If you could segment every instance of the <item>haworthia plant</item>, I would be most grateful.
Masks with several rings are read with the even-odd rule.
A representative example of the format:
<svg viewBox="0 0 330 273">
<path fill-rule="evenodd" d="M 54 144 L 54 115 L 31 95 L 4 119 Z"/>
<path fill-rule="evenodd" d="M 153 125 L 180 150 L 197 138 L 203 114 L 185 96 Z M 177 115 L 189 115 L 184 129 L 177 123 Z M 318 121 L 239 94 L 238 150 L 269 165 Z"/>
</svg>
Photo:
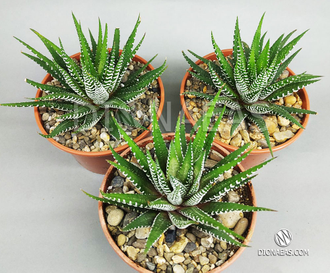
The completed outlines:
<svg viewBox="0 0 330 273">
<path fill-rule="evenodd" d="M 319 80 L 319 76 L 304 73 L 279 80 L 279 77 L 300 50 L 288 56 L 292 49 L 306 32 L 304 32 L 292 40 L 288 42 L 294 31 L 286 35 L 282 35 L 271 45 L 269 40 L 264 44 L 265 34 L 262 35 L 261 30 L 264 14 L 259 23 L 252 42 L 251 47 L 241 40 L 238 19 L 236 21 L 233 44 L 233 53 L 231 58 L 226 58 L 215 41 L 212 32 L 211 35 L 212 43 L 218 63 L 204 58 L 189 50 L 191 54 L 208 65 L 208 72 L 197 65 L 183 52 L 184 57 L 193 69 L 193 71 L 187 71 L 194 77 L 211 86 L 216 90 L 223 89 L 222 93 L 217 103 L 220 107 L 224 105 L 227 106 L 227 113 L 233 120 L 233 124 L 231 128 L 231 134 L 246 119 L 257 125 L 263 134 L 272 153 L 269 134 L 264 120 L 261 115 L 268 114 L 280 116 L 287 119 L 301 128 L 304 127 L 290 114 L 316 114 L 316 112 L 304 109 L 300 109 L 276 104 L 275 101 L 289 95 L 303 87 L 315 82 Z M 212 100 L 214 96 L 198 92 L 191 91 L 183 93 L 186 95 L 193 95 L 208 100 Z"/>
<path fill-rule="evenodd" d="M 60 40 L 58 46 L 36 31 L 32 30 L 41 40 L 47 48 L 53 59 L 48 58 L 20 39 L 15 38 L 34 54 L 22 53 L 38 64 L 61 83 L 61 87 L 43 84 L 27 79 L 26 82 L 44 91 L 48 95 L 37 98 L 33 98 L 31 102 L 11 103 L 0 104 L 4 106 L 17 107 L 46 107 L 59 109 L 66 112 L 58 119 L 62 121 L 50 134 L 42 136 L 49 138 L 73 129 L 79 131 L 90 128 L 99 122 L 116 138 L 120 137 L 118 130 L 113 121 L 112 116 L 122 123 L 136 127 L 143 127 L 134 119 L 129 117 L 130 108 L 128 104 L 136 99 L 146 91 L 151 82 L 158 78 L 166 69 L 165 61 L 160 67 L 146 72 L 147 67 L 155 57 L 134 72 L 130 73 L 126 81 L 121 82 L 134 56 L 144 40 L 145 35 L 134 48 L 133 46 L 140 21 L 140 15 L 121 52 L 120 48 L 120 28 L 115 28 L 111 52 L 108 48 L 108 27 L 106 23 L 104 33 L 99 19 L 99 30 L 97 40 L 89 30 L 91 44 L 90 46 L 82 30 L 81 24 L 72 13 L 74 23 L 80 43 L 80 63 L 72 59 L 66 53 Z"/>
<path fill-rule="evenodd" d="M 271 159 L 252 168 L 224 180 L 219 179 L 223 173 L 234 167 L 248 155 L 247 149 L 249 144 L 245 145 L 221 160 L 214 167 L 207 170 L 204 168 L 206 160 L 209 156 L 215 132 L 208 133 L 203 128 L 208 128 L 216 102 L 219 96 L 220 91 L 211 103 L 203 124 L 192 139 L 186 141 L 184 119 L 180 124 L 180 116 L 177 123 L 174 138 L 170 143 L 168 148 L 161 134 L 156 116 L 155 108 L 153 107 L 152 131 L 154 144 L 154 158 L 147 149 L 145 154 L 140 147 L 130 139 L 124 131 L 119 127 L 120 132 L 128 143 L 133 154 L 139 162 L 139 167 L 127 161 L 112 150 L 116 162 L 108 162 L 126 175 L 138 190 L 139 194 L 111 193 L 101 192 L 102 198 L 86 193 L 90 197 L 96 200 L 137 211 L 142 214 L 124 227 L 122 231 L 129 231 L 141 227 L 152 227 L 146 243 L 145 252 L 148 252 L 151 247 L 168 228 L 173 225 L 180 229 L 193 225 L 197 228 L 223 241 L 239 246 L 244 246 L 240 240 L 245 239 L 216 220 L 213 216 L 222 213 L 230 211 L 244 211 L 248 212 L 259 211 L 267 211 L 271 209 L 227 202 L 219 202 L 219 199 L 231 190 L 235 190 L 245 184 L 253 177 L 253 173 L 268 163 Z M 216 123 L 221 120 L 221 115 Z"/>
</svg>

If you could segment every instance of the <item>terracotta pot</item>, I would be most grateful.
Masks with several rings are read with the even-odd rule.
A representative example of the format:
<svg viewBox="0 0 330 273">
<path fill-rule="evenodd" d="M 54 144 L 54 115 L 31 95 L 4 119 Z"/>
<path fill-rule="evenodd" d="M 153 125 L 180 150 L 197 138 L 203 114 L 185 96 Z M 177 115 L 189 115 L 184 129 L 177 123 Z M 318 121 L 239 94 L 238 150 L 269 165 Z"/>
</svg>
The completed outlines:
<svg viewBox="0 0 330 273">
<path fill-rule="evenodd" d="M 121 259 L 134 269 L 139 272 L 146 273 L 152 273 L 152 272 L 142 267 L 133 261 L 123 252 L 121 250 L 118 246 L 108 230 L 105 209 L 106 204 L 104 204 L 99 200 L 98 205 L 99 217 L 102 229 L 104 233 L 106 238 L 114 250 L 118 255 Z M 233 256 L 220 266 L 215 268 L 208 272 L 213 273 L 221 272 L 229 266 L 241 255 L 245 248 L 243 246 L 237 250 Z M 103 180 L 102 184 L 100 188 L 102 191 L 106 192 L 114 176 L 114 172 L 117 170 L 112 166 L 110 166 Z M 256 212 L 253 212 L 251 218 L 248 229 L 247 233 L 246 238 L 243 243 L 248 244 L 251 240 L 253 232 L 255 227 L 256 221 Z M 251 201 L 253 206 L 256 206 L 256 200 L 254 190 L 252 185 L 249 181 L 248 185 L 249 193 L 249 197 Z M 225 156 L 229 154 L 229 152 L 218 144 L 213 144 L 212 149 L 218 152 L 222 155 Z M 154 141 L 151 136 L 142 140 L 137 143 L 140 147 L 144 147 L 149 143 Z M 165 133 L 162 137 L 166 140 L 172 140 L 174 137 L 174 133 Z M 123 157 L 127 157 L 130 152 L 130 149 L 126 149 L 121 155 Z M 239 163 L 235 169 L 241 172 L 245 170 Z M 189 139 L 189 133 L 185 136 Z"/>
<path fill-rule="evenodd" d="M 105 160 L 113 160 L 111 151 L 91 152 L 78 151 L 64 146 L 59 143 L 50 137 L 48 140 L 55 146 L 60 149 L 68 153 L 72 154 L 79 163 L 85 168 L 90 171 L 101 174 L 105 174 L 110 165 Z M 161 115 L 164 105 L 165 97 L 164 91 L 164 87 L 160 77 L 157 79 L 160 92 L 159 101 L 160 99 L 159 108 L 157 114 L 158 120 Z M 42 134 L 47 134 L 44 128 L 42 123 L 41 116 L 37 107 L 34 108 L 34 113 L 37 124 Z M 144 138 L 150 134 L 150 131 L 146 131 L 145 131 L 133 140 L 136 142 Z M 136 54 L 133 60 L 144 64 L 148 62 L 141 57 Z M 116 153 L 120 153 L 129 147 L 128 145 L 124 145 L 115 149 Z M 51 75 L 47 74 L 41 83 L 45 84 L 53 79 Z M 80 59 L 80 52 L 70 57 L 78 60 Z M 37 92 L 36 97 L 40 97 L 42 95 L 42 91 L 39 89 Z M 150 63 L 147 68 L 152 71 L 154 68 Z M 148 129 L 151 130 L 151 123 Z"/>
<path fill-rule="evenodd" d="M 259 150 L 255 148 L 246 159 L 241 164 L 247 169 L 252 167 L 264 161 L 270 157 L 270 152 L 268 148 L 264 148 Z M 299 129 L 292 138 L 283 143 L 272 148 L 273 153 L 278 151 L 286 147 L 296 141 L 303 131 L 303 129 Z M 310 110 L 310 105 L 308 95 L 305 88 L 303 88 L 298 91 L 298 93 L 303 103 L 302 108 Z M 188 111 L 185 102 L 185 98 L 183 94 L 180 97 L 182 107 L 185 113 L 185 115 L 193 126 L 196 123 Z M 180 91 L 181 95 L 185 90 L 186 81 L 191 78 L 191 74 L 188 72 L 186 72 L 182 81 Z M 213 142 L 217 143 L 231 152 L 237 149 L 238 147 L 226 144 L 216 139 Z M 302 120 L 302 125 L 305 129 L 309 118 L 309 114 L 305 114 Z M 216 60 L 216 56 L 214 52 L 213 52 L 203 57 L 210 60 Z M 222 51 L 225 57 L 232 54 L 232 49 L 226 49 Z M 296 74 L 290 69 L 286 68 L 289 72 L 290 77 L 291 76 Z M 200 64 L 203 62 L 199 60 L 195 64 Z M 188 70 L 192 71 L 192 67 Z"/>
</svg>

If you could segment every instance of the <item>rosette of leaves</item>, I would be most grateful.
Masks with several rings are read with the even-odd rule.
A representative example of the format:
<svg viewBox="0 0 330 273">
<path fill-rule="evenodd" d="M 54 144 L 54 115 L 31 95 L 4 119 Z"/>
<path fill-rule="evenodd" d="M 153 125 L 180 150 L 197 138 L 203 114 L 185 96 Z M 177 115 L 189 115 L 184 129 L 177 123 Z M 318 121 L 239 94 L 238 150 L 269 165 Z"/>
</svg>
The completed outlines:
<svg viewBox="0 0 330 273">
<path fill-rule="evenodd" d="M 220 107 L 215 110 L 215 113 L 221 112 L 224 105 L 227 107 L 226 114 L 233 120 L 233 124 L 231 128 L 231 135 L 240 124 L 246 119 L 257 125 L 264 136 L 272 155 L 272 152 L 269 135 L 265 122 L 261 115 L 269 114 L 283 117 L 303 129 L 303 126 L 290 114 L 316 114 L 316 112 L 304 109 L 283 106 L 276 103 L 276 100 L 289 95 L 303 87 L 315 82 L 319 80 L 319 76 L 304 73 L 296 75 L 280 80 L 279 77 L 300 50 L 300 49 L 288 57 L 293 48 L 306 32 L 306 31 L 290 41 L 289 40 L 294 31 L 286 35 L 282 34 L 272 45 L 269 39 L 264 46 L 265 34 L 261 35 L 261 29 L 264 16 L 263 15 L 255 32 L 251 47 L 241 40 L 238 19 L 237 17 L 236 21 L 233 44 L 233 53 L 231 57 L 226 58 L 215 41 L 212 32 L 211 34 L 212 44 L 216 55 L 217 61 L 213 62 L 198 55 L 191 51 L 189 52 L 203 62 L 208 65 L 208 71 L 204 70 L 196 64 L 183 52 L 184 57 L 190 65 L 193 71 L 188 70 L 189 74 L 217 90 L 222 89 L 221 95 L 218 99 L 217 103 Z M 185 95 L 193 95 L 208 100 L 212 100 L 215 96 L 198 92 L 190 91 L 182 93 Z"/>
<path fill-rule="evenodd" d="M 72 14 L 80 45 L 80 63 L 73 59 L 65 52 L 61 40 L 59 40 L 59 47 L 36 31 L 32 30 L 41 40 L 48 50 L 53 59 L 50 59 L 20 39 L 15 38 L 29 49 L 34 55 L 22 53 L 38 64 L 60 82 L 61 87 L 43 84 L 27 79 L 26 82 L 46 92 L 45 96 L 32 99 L 35 101 L 16 103 L 8 103 L 0 105 L 15 107 L 44 107 L 55 108 L 66 112 L 58 118 L 61 122 L 50 134 L 42 136 L 49 138 L 73 129 L 80 131 L 90 128 L 99 122 L 116 138 L 120 137 L 118 130 L 111 116 L 115 116 L 117 121 L 131 126 L 144 128 L 129 113 L 131 109 L 128 104 L 136 99 L 146 91 L 151 82 L 160 76 L 166 68 L 164 63 L 159 67 L 150 71 L 145 71 L 147 67 L 156 56 L 137 70 L 130 73 L 124 84 L 121 81 L 126 72 L 128 67 L 144 39 L 145 34 L 137 45 L 133 46 L 140 21 L 140 15 L 121 52 L 120 48 L 120 28 L 115 28 L 111 52 L 108 48 L 108 27 L 106 23 L 104 33 L 99 19 L 99 30 L 97 40 L 95 40 L 90 30 L 91 47 L 82 30 L 81 23 L 77 21 L 76 17 Z"/>
<path fill-rule="evenodd" d="M 237 189 L 252 179 L 254 172 L 272 160 L 267 161 L 227 179 L 220 181 L 219 177 L 225 172 L 229 170 L 246 158 L 249 152 L 244 153 L 250 144 L 247 144 L 225 157 L 212 168 L 206 171 L 204 167 L 206 159 L 208 158 L 216 130 L 212 130 L 209 134 L 202 128 L 208 128 L 219 92 L 210 106 L 204 120 L 205 126 L 200 127 L 195 135 L 190 141 L 186 141 L 184 120 L 180 125 L 180 117 L 176 125 L 175 136 L 168 148 L 162 136 L 156 116 L 156 110 L 152 109 L 152 130 L 154 145 L 154 158 L 149 150 L 144 153 L 126 134 L 119 126 L 120 132 L 128 143 L 133 154 L 139 162 L 139 167 L 127 161 L 112 150 L 116 162 L 108 162 L 122 172 L 134 184 L 139 194 L 111 193 L 101 192 L 102 198 L 87 194 L 92 198 L 110 204 L 140 212 L 139 216 L 123 228 L 124 232 L 143 227 L 152 227 L 144 251 L 147 253 L 151 247 L 168 228 L 173 225 L 180 229 L 193 225 L 200 230 L 206 232 L 219 239 L 238 246 L 245 246 L 238 240 L 244 240 L 244 238 L 217 221 L 213 216 L 222 213 L 232 211 L 266 211 L 270 209 L 241 204 L 218 201 L 230 190 Z M 216 121 L 215 126 L 219 124 L 221 117 Z"/>
</svg>

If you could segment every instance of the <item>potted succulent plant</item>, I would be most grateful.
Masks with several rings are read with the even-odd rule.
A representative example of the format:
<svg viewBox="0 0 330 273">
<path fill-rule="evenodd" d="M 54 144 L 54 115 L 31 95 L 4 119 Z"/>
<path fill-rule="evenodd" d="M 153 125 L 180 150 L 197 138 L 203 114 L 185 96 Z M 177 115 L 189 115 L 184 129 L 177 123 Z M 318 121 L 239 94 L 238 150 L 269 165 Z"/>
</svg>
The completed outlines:
<svg viewBox="0 0 330 273">
<path fill-rule="evenodd" d="M 265 37 L 261 31 L 264 14 L 259 23 L 250 47 L 241 40 L 238 18 L 236 22 L 234 34 L 233 49 L 221 50 L 215 41 L 212 32 L 211 35 L 214 52 L 203 57 L 189 51 L 194 56 L 198 58 L 198 62 L 194 63 L 183 51 L 184 57 L 191 66 L 183 79 L 180 92 L 182 105 L 186 115 L 191 123 L 195 124 L 204 111 L 202 105 L 199 110 L 196 104 L 203 104 L 203 100 L 209 101 L 213 99 L 216 92 L 222 88 L 215 113 L 221 112 L 223 105 L 227 106 L 225 117 L 221 123 L 215 141 L 230 151 L 232 151 L 247 142 L 251 142 L 254 149 L 246 161 L 244 166 L 251 166 L 263 160 L 275 151 L 282 149 L 297 139 L 306 125 L 308 118 L 308 114 L 317 114 L 309 109 L 309 101 L 306 91 L 303 87 L 319 80 L 319 76 L 304 73 L 296 75 L 287 67 L 300 50 L 287 57 L 289 53 L 306 32 L 289 41 L 294 31 L 286 36 L 282 35 L 271 45 L 269 40 L 264 43 Z"/>
<path fill-rule="evenodd" d="M 153 137 L 134 143 L 119 126 L 120 132 L 128 143 L 132 152 L 131 162 L 127 158 L 129 149 L 124 152 L 122 156 L 113 151 L 116 162 L 109 162 L 111 165 L 103 181 L 99 197 L 86 193 L 90 197 L 99 201 L 99 214 L 102 228 L 108 240 L 120 257 L 131 266 L 140 272 L 149 272 L 156 269 L 165 270 L 169 267 L 178 272 L 193 272 L 194 267 L 203 271 L 220 272 L 229 265 L 237 258 L 251 238 L 255 221 L 254 211 L 268 211 L 269 209 L 254 206 L 255 202 L 252 186 L 249 182 L 254 172 L 266 164 L 272 159 L 245 171 L 241 167 L 241 172 L 234 171 L 231 175 L 225 176 L 251 152 L 244 153 L 248 147 L 249 143 L 230 154 L 218 145 L 212 146 L 215 130 L 211 130 L 209 135 L 201 126 L 195 136 L 185 135 L 185 125 L 178 120 L 175 133 L 162 135 L 153 108 L 152 133 Z M 238 203 L 227 198 L 227 193 L 239 189 L 246 184 L 248 204 L 244 204 L 243 199 Z M 205 123 L 209 125 L 216 101 L 219 96 L 218 92 L 209 108 L 205 117 Z M 208 160 L 210 153 L 217 151 L 224 156 L 221 160 L 210 165 Z M 123 188 L 124 193 L 119 189 L 118 184 L 122 177 L 126 177 Z M 236 218 L 235 223 L 229 225 L 225 218 L 226 215 L 231 219 Z M 250 212 L 250 223 L 247 218 L 242 218 L 244 212 Z M 189 231 L 190 227 L 194 229 L 196 236 Z M 221 120 L 221 116 L 215 123 L 216 127 Z M 115 176 L 116 169 L 120 172 L 120 176 Z M 221 222 L 214 217 L 220 215 Z M 230 250 L 226 243 L 234 246 Z"/>
<path fill-rule="evenodd" d="M 53 61 L 29 45 L 17 38 L 16 39 L 29 49 L 35 56 L 23 53 L 38 64 L 49 73 L 41 83 L 26 79 L 27 83 L 39 89 L 35 98 L 28 102 L 0 104 L 4 106 L 17 107 L 35 107 L 35 116 L 42 136 L 48 139 L 57 147 L 72 154 L 83 166 L 91 171 L 104 174 L 108 167 L 105 160 L 112 158 L 109 146 L 118 146 L 122 144 L 118 130 L 113 121 L 112 116 L 124 126 L 137 129 L 131 131 L 131 136 L 138 141 L 149 133 L 145 127 L 149 127 L 150 121 L 145 113 L 150 112 L 151 101 L 160 99 L 158 107 L 158 116 L 160 116 L 164 102 L 164 90 L 162 82 L 159 77 L 166 69 L 165 61 L 160 67 L 155 69 L 149 64 L 155 57 L 148 62 L 135 54 L 144 40 L 145 35 L 134 48 L 133 46 L 140 20 L 139 16 L 134 28 L 122 50 L 120 50 L 120 32 L 118 28 L 114 31 L 112 49 L 108 49 L 108 28 L 106 23 L 104 34 L 99 20 L 99 31 L 97 41 L 90 32 L 91 47 L 88 43 L 81 26 L 76 17 L 72 14 L 80 44 L 80 53 L 70 56 L 66 53 L 61 42 L 59 47 L 36 31 L 32 30 L 42 41 L 52 56 Z M 114 150 L 120 152 L 126 149 L 128 145 L 122 145 Z M 145 102 L 143 105 L 136 103 L 137 99 L 143 97 Z M 141 116 L 147 120 L 140 121 Z M 149 100 L 145 94 L 149 94 Z"/>
</svg>

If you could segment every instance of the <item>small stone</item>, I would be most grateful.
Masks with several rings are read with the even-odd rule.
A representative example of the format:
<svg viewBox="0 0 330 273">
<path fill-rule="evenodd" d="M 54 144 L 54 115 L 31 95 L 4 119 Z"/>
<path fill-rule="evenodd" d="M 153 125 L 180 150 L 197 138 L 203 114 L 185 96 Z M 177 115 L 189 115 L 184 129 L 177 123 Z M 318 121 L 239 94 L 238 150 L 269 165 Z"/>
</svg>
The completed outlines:
<svg viewBox="0 0 330 273">
<path fill-rule="evenodd" d="M 49 115 L 46 111 L 46 113 L 42 114 L 42 121 L 47 121 L 49 119 Z"/>
<path fill-rule="evenodd" d="M 173 273 L 185 273 L 185 272 L 184 268 L 180 265 L 176 265 L 174 266 L 173 267 Z"/>
<path fill-rule="evenodd" d="M 186 85 L 187 87 L 188 85 L 188 87 L 192 85 L 191 81 L 189 80 L 187 80 Z"/>
<path fill-rule="evenodd" d="M 214 167 L 217 163 L 217 161 L 209 159 L 206 159 L 204 167 L 206 168 L 210 168 Z"/>
<path fill-rule="evenodd" d="M 166 271 L 164 272 L 163 270 L 162 273 L 173 273 L 173 270 L 171 265 L 169 265 L 166 267 Z"/>
<path fill-rule="evenodd" d="M 128 246 L 132 246 L 135 241 L 136 241 L 136 237 L 135 236 L 131 236 L 128 241 L 126 245 Z"/>
<path fill-rule="evenodd" d="M 188 256 L 185 255 L 185 259 L 183 263 L 189 267 L 189 265 L 191 265 L 192 260 L 191 259 L 188 254 Z"/>
<path fill-rule="evenodd" d="M 216 151 L 212 150 L 211 149 L 210 158 L 211 159 L 217 162 L 223 159 L 223 155 L 222 157 L 221 154 Z"/>
<path fill-rule="evenodd" d="M 260 132 L 250 132 L 249 135 L 251 139 L 256 140 L 264 139 L 264 135 Z"/>
<path fill-rule="evenodd" d="M 166 263 L 166 262 L 165 258 L 157 256 L 155 256 L 154 261 L 157 265 L 162 265 Z"/>
<path fill-rule="evenodd" d="M 239 147 L 241 146 L 242 138 L 241 134 L 236 134 L 232 139 L 230 142 L 230 145 L 234 146 Z"/>
<path fill-rule="evenodd" d="M 135 234 L 135 230 L 130 230 L 132 231 L 128 232 L 127 237 L 130 238 L 134 236 Z M 124 224 L 123 226 L 125 226 Z M 124 217 L 124 219 L 125 219 L 125 218 Z"/>
<path fill-rule="evenodd" d="M 120 209 L 116 208 L 118 209 L 111 210 L 109 214 L 108 215 L 107 220 L 108 224 L 112 226 L 116 226 L 120 223 L 124 216 L 124 212 Z"/>
<path fill-rule="evenodd" d="M 289 71 L 288 70 L 284 70 L 280 75 L 279 77 L 281 80 L 287 78 L 289 75 Z"/>
<path fill-rule="evenodd" d="M 112 179 L 111 184 L 111 186 L 114 187 L 123 187 L 125 179 L 120 176 L 116 176 Z"/>
<path fill-rule="evenodd" d="M 216 244 L 214 250 L 215 248 L 215 251 L 219 253 L 223 252 L 223 248 L 219 245 L 221 244 Z"/>
<path fill-rule="evenodd" d="M 218 132 L 220 133 L 221 138 L 223 138 L 229 140 L 231 136 L 230 134 L 231 126 L 231 125 L 226 122 L 221 121 L 221 122 L 218 128 Z"/>
<path fill-rule="evenodd" d="M 287 119 L 280 116 L 277 117 L 278 123 L 281 127 L 282 126 L 286 127 L 287 126 L 290 124 L 290 121 Z"/>
<path fill-rule="evenodd" d="M 217 261 L 217 257 L 214 255 L 210 253 L 208 256 L 209 260 L 211 264 L 215 264 Z"/>
<path fill-rule="evenodd" d="M 185 235 L 187 233 L 187 229 L 176 229 L 176 235 L 177 237 L 181 237 Z"/>
<path fill-rule="evenodd" d="M 180 241 L 176 241 L 170 248 L 170 251 L 176 254 L 181 253 L 184 249 L 188 243 L 189 241 L 186 237 L 182 237 L 178 240 Z"/>
<path fill-rule="evenodd" d="M 208 258 L 203 256 L 199 256 L 199 261 L 201 265 L 205 265 L 209 263 L 209 259 Z"/>
<path fill-rule="evenodd" d="M 201 241 L 201 245 L 207 248 L 210 248 L 212 246 L 213 242 L 213 237 L 211 236 L 207 236 L 209 237 L 202 238 Z"/>
<path fill-rule="evenodd" d="M 137 258 L 136 262 L 137 261 L 139 263 L 140 263 L 145 260 L 146 260 L 147 255 L 146 254 L 142 252 L 143 253 L 138 253 Z"/>
<path fill-rule="evenodd" d="M 249 127 L 249 131 L 253 133 L 261 133 L 261 132 L 257 125 L 253 124 L 252 123 Z"/>
<path fill-rule="evenodd" d="M 294 135 L 292 131 L 291 130 L 288 130 L 280 132 L 275 132 L 273 135 L 274 139 L 275 137 L 276 142 L 281 143 L 293 137 Z"/>
<path fill-rule="evenodd" d="M 94 127 L 92 128 L 90 133 L 92 134 L 90 135 L 96 135 L 98 130 L 96 129 L 98 128 Z"/>
<path fill-rule="evenodd" d="M 136 231 L 135 235 L 137 239 L 146 239 L 149 235 L 150 231 L 150 227 L 146 227 L 148 228 L 137 228 Z"/>
<path fill-rule="evenodd" d="M 158 244 L 161 245 L 163 244 L 165 237 L 164 233 L 163 232 L 161 236 L 158 240 Z"/>
<path fill-rule="evenodd" d="M 66 141 L 65 137 L 63 136 L 59 136 L 58 138 L 58 142 L 63 145 L 65 145 Z"/>
<path fill-rule="evenodd" d="M 172 260 L 173 262 L 178 264 L 179 263 L 183 262 L 185 259 L 186 258 L 182 255 L 174 255 L 172 258 Z"/>
<path fill-rule="evenodd" d="M 224 262 L 225 261 L 227 260 L 228 256 L 227 252 L 223 252 L 219 255 L 219 259 Z"/>
<path fill-rule="evenodd" d="M 210 271 L 210 266 L 208 265 L 204 265 L 201 270 L 202 273 L 206 273 L 206 272 Z"/>
<path fill-rule="evenodd" d="M 288 128 L 290 130 L 294 133 L 298 131 L 300 128 L 300 127 L 295 124 L 292 125 L 292 126 Z"/>
<path fill-rule="evenodd" d="M 151 257 L 155 257 L 157 254 L 157 252 L 155 248 L 150 248 L 149 253 L 148 251 L 148 256 Z"/>
<path fill-rule="evenodd" d="M 173 243 L 175 241 L 176 235 L 176 230 L 174 229 L 175 230 L 169 229 L 171 230 L 168 230 L 166 234 L 165 241 L 168 243 Z"/>
<path fill-rule="evenodd" d="M 91 151 L 88 145 L 87 145 L 81 150 L 85 152 L 90 152 Z"/>
<path fill-rule="evenodd" d="M 203 253 L 202 252 L 200 249 L 195 249 L 197 250 L 192 251 L 191 256 L 195 257 Z"/>
<path fill-rule="evenodd" d="M 208 234 L 195 228 L 191 228 L 191 233 L 193 233 L 196 237 L 201 238 L 207 237 L 208 235 Z"/>
<path fill-rule="evenodd" d="M 117 244 L 119 247 L 125 244 L 126 242 L 127 237 L 123 234 L 120 234 L 117 238 Z"/>
<path fill-rule="evenodd" d="M 264 139 L 259 139 L 261 140 L 257 140 L 258 145 L 263 148 L 267 148 L 268 146 L 268 144 L 266 140 Z M 271 147 L 275 146 L 275 143 L 271 141 L 270 144 Z"/>
<path fill-rule="evenodd" d="M 270 135 L 272 136 L 275 131 L 277 127 L 277 123 L 276 125 L 271 119 L 267 118 L 266 117 L 265 121 L 269 134 Z"/>
<path fill-rule="evenodd" d="M 117 208 L 116 206 L 112 205 L 108 205 L 105 209 L 106 213 L 109 214 L 110 212 L 111 211 Z"/>
<path fill-rule="evenodd" d="M 284 100 L 285 106 L 289 106 L 289 107 L 295 104 L 297 100 L 295 96 L 291 95 L 289 96 L 284 97 Z"/>
<path fill-rule="evenodd" d="M 188 242 L 185 248 L 184 247 L 184 252 L 189 253 L 192 251 L 194 251 L 196 248 L 196 244 L 193 242 Z"/>
<path fill-rule="evenodd" d="M 108 133 L 104 132 L 103 131 L 100 135 L 100 138 L 105 142 L 109 142 L 110 141 L 110 137 Z"/>
<path fill-rule="evenodd" d="M 164 273 L 167 268 L 167 264 L 165 264 L 167 263 L 163 264 L 159 266 L 158 266 L 157 270 L 160 272 Z"/>
<path fill-rule="evenodd" d="M 156 267 L 156 265 L 155 264 L 150 262 L 146 262 L 147 268 L 152 271 L 154 271 Z"/>
<path fill-rule="evenodd" d="M 186 273 L 194 273 L 194 269 L 196 268 L 193 267 L 189 267 L 186 271 Z M 197 272 L 198 272 L 198 271 L 197 270 Z"/>
<path fill-rule="evenodd" d="M 139 249 L 137 249 L 131 246 L 128 246 L 126 252 L 127 250 L 127 255 L 131 260 L 135 261 L 137 258 L 138 252 L 139 254 Z"/>
<path fill-rule="evenodd" d="M 136 137 L 138 133 L 138 130 L 137 129 L 133 129 L 131 133 L 132 138 L 133 137 Z"/>
<path fill-rule="evenodd" d="M 83 148 L 87 145 L 86 144 L 84 140 L 79 140 L 78 145 L 79 143 L 79 148 L 81 149 L 85 149 Z"/>
<path fill-rule="evenodd" d="M 196 236 L 193 234 L 188 232 L 186 235 L 187 238 L 192 242 L 196 242 Z"/>
<path fill-rule="evenodd" d="M 157 250 L 158 256 L 159 256 L 163 257 L 164 255 L 164 249 L 163 245 L 159 245 L 157 246 Z"/>
<path fill-rule="evenodd" d="M 241 218 L 236 225 L 234 229 L 234 232 L 240 235 L 242 235 L 245 231 L 248 225 L 248 219 L 246 218 Z"/>
<path fill-rule="evenodd" d="M 135 248 L 144 249 L 146 244 L 146 239 L 139 239 L 137 240 L 132 244 Z"/>
<path fill-rule="evenodd" d="M 223 241 L 222 242 L 221 240 L 220 245 L 223 250 L 226 250 L 227 248 L 227 243 Z"/>
<path fill-rule="evenodd" d="M 234 191 L 230 191 L 226 194 L 228 194 L 228 202 L 235 203 L 237 203 L 240 199 L 239 194 Z"/>
<path fill-rule="evenodd" d="M 126 73 L 121 80 L 122 83 L 124 83 L 128 80 L 128 76 Z"/>
<path fill-rule="evenodd" d="M 150 151 L 150 150 L 154 148 L 154 144 L 151 142 L 146 145 L 146 149 Z"/>
<path fill-rule="evenodd" d="M 73 144 L 72 148 L 76 150 L 79 149 L 79 144 L 75 143 L 76 144 Z"/>
<path fill-rule="evenodd" d="M 224 179 L 228 179 L 228 178 L 232 177 L 232 169 L 229 170 L 224 172 L 223 177 L 224 175 Z"/>
<path fill-rule="evenodd" d="M 204 246 L 200 245 L 199 248 L 202 253 L 206 252 L 206 248 Z"/>
<path fill-rule="evenodd" d="M 140 118 L 144 115 L 142 111 L 140 110 L 139 109 L 136 113 L 137 118 L 140 119 L 142 119 Z"/>
<path fill-rule="evenodd" d="M 172 260 L 173 255 L 174 257 L 174 253 L 170 252 L 168 253 L 164 253 L 164 258 L 169 262 L 173 261 Z"/>
</svg>

